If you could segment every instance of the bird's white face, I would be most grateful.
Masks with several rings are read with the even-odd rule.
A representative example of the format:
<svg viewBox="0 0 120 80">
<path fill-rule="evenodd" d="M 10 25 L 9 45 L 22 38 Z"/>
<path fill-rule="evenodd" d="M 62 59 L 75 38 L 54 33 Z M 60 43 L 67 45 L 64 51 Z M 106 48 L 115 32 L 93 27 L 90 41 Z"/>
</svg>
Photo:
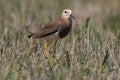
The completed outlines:
<svg viewBox="0 0 120 80">
<path fill-rule="evenodd" d="M 67 19 L 71 17 L 74 18 L 72 15 L 72 10 L 68 9 L 65 9 L 64 11 L 63 9 L 62 16 L 63 17 Z"/>
</svg>

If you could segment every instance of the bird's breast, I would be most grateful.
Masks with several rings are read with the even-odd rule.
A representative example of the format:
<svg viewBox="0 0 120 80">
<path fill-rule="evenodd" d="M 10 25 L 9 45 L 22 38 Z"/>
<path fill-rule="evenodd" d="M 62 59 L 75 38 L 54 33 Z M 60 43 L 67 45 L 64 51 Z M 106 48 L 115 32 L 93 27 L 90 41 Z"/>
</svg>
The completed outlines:
<svg viewBox="0 0 120 80">
<path fill-rule="evenodd" d="M 61 38 L 65 38 L 63 37 L 67 36 L 71 29 L 71 26 L 67 27 L 65 27 L 59 31 L 59 37 Z"/>
</svg>

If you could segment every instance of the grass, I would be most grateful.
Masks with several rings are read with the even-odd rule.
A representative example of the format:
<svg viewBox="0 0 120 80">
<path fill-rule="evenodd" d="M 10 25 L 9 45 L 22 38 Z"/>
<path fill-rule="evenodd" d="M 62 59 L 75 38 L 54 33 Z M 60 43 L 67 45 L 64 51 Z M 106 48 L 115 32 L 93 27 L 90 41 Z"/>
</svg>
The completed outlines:
<svg viewBox="0 0 120 80">
<path fill-rule="evenodd" d="M 56 65 L 52 71 L 49 68 L 47 61 L 44 56 L 43 46 L 43 42 L 41 40 L 37 40 L 33 42 L 26 37 L 31 33 L 33 28 L 36 28 L 43 25 L 47 22 L 51 20 L 58 15 L 60 11 L 55 12 L 57 9 L 53 9 L 53 12 L 48 12 L 55 6 L 52 6 L 54 3 L 54 0 L 53 0 L 45 6 L 42 4 L 41 0 L 36 2 L 32 0 L 29 2 L 25 1 L 25 6 L 22 0 L 21 1 L 17 0 L 11 0 L 11 3 L 7 0 L 1 0 L 0 7 L 0 27 L 0 80 L 54 80 L 108 80 L 119 80 L 120 70 L 119 68 L 120 64 L 120 56 L 119 29 L 117 23 L 112 24 L 112 26 L 115 26 L 115 31 L 116 31 L 115 35 L 109 31 L 105 31 L 99 24 L 92 24 L 91 22 L 91 18 L 86 19 L 82 25 L 76 24 L 72 26 L 76 26 L 71 33 L 71 34 L 57 43 L 57 57 L 59 60 L 59 64 Z M 28 52 L 25 51 L 33 44 L 37 44 L 36 48 Z M 49 48 L 50 54 L 51 56 L 53 52 L 52 46 L 54 45 L 52 43 Z M 59 3 L 63 3 L 63 8 L 64 8 L 66 1 L 62 0 Z M 59 2 L 59 1 L 55 4 L 61 11 L 63 9 L 57 6 Z M 46 11 L 48 6 L 50 10 Z M 6 3 L 6 6 L 3 5 L 3 3 Z M 45 16 L 43 15 L 47 15 L 47 17 Z M 69 5 L 68 3 L 67 6 Z"/>
</svg>

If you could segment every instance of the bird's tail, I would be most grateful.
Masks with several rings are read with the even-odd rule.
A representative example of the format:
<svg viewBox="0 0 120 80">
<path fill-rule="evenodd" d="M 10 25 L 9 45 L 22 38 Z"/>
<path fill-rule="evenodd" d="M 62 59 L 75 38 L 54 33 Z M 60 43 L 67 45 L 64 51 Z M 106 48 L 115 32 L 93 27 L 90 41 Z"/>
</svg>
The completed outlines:
<svg viewBox="0 0 120 80">
<path fill-rule="evenodd" d="M 32 34 L 27 37 L 30 38 L 31 38 L 33 34 Z"/>
</svg>

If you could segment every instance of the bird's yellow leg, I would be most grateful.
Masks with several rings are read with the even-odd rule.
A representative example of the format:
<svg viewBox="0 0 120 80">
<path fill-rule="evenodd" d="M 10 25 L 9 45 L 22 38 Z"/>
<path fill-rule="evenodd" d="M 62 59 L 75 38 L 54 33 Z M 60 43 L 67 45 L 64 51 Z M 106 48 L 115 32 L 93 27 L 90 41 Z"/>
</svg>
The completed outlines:
<svg viewBox="0 0 120 80">
<path fill-rule="evenodd" d="M 54 44 L 54 52 L 53 56 L 55 60 L 55 63 L 57 59 L 56 56 L 56 49 L 57 39 Z"/>
<path fill-rule="evenodd" d="M 45 56 L 48 60 L 49 57 L 49 54 L 47 50 L 48 43 L 47 41 L 44 45 L 45 55 Z"/>
<path fill-rule="evenodd" d="M 48 42 L 47 42 L 44 44 L 45 56 L 48 60 L 48 64 L 52 70 L 52 65 L 50 60 L 48 51 L 47 50 Z"/>
</svg>

